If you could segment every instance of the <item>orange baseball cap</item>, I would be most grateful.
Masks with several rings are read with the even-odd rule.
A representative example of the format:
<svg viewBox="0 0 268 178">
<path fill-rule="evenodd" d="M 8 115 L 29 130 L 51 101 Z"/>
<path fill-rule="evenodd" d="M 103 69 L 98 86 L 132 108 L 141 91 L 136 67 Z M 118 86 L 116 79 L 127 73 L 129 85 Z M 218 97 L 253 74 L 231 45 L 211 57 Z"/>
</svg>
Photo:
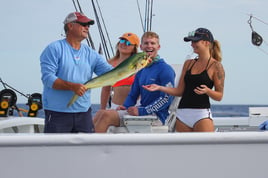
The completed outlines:
<svg viewBox="0 0 268 178">
<path fill-rule="evenodd" d="M 120 39 L 124 39 L 128 40 L 131 44 L 136 45 L 138 46 L 140 42 L 139 38 L 136 34 L 132 33 L 128 32 L 130 33 L 125 33 L 120 37 L 118 38 Z"/>
</svg>

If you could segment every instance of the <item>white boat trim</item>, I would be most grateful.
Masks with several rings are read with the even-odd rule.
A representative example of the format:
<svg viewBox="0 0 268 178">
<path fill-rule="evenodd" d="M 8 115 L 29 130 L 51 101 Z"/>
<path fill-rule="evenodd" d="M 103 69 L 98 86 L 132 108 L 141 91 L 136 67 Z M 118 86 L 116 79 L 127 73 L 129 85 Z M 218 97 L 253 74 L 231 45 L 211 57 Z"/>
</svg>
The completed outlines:
<svg viewBox="0 0 268 178">
<path fill-rule="evenodd" d="M 0 135 L 1 176 L 11 178 L 23 177 L 32 178 L 44 178 L 53 177 L 62 178 L 85 177 L 110 177 L 125 178 L 150 177 L 154 178 L 173 177 L 181 177 L 194 178 L 198 177 L 215 178 L 238 178 L 265 177 L 266 163 L 268 156 L 266 153 L 268 148 L 268 132 L 218 132 L 214 133 L 177 133 L 155 134 L 46 134 L 18 134 Z"/>
<path fill-rule="evenodd" d="M 0 133 L 38 133 L 43 132 L 44 126 L 44 118 L 32 117 L 23 117 L 9 116 L 7 117 L 0 117 Z"/>
</svg>

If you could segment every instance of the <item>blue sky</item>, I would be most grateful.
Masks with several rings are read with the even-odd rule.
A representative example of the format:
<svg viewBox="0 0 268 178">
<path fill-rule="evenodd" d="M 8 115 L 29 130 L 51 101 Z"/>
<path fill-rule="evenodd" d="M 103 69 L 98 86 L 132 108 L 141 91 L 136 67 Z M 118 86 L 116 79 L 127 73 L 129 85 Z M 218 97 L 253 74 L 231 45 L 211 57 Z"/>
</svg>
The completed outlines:
<svg viewBox="0 0 268 178">
<path fill-rule="evenodd" d="M 227 0 L 223 1 L 205 0 L 196 1 L 190 0 L 154 0 L 153 18 L 152 29 L 160 35 L 161 48 L 159 54 L 170 64 L 178 63 L 182 64 L 185 60 L 187 56 L 191 55 L 192 51 L 190 44 L 183 42 L 183 37 L 192 31 L 199 27 L 205 27 L 211 30 L 214 35 L 214 38 L 220 41 L 222 47 L 223 57 L 223 64 L 226 74 L 224 97 L 221 102 L 211 102 L 217 104 L 268 104 L 267 80 L 268 72 L 267 68 L 268 64 L 268 55 L 256 47 L 251 44 L 251 30 L 247 22 L 249 18 L 248 14 L 251 14 L 267 23 L 268 21 L 268 1 L 262 0 Z M 1 64 L 0 77 L 7 83 L 23 93 L 28 94 L 37 92 L 42 93 L 42 87 L 39 60 L 40 53 L 52 41 L 63 38 L 61 35 L 63 33 L 63 20 L 69 12 L 75 11 L 71 0 L 23 0 L 9 0 L 1 3 L 0 12 L 1 21 L 0 36 L 1 41 L 0 46 L 0 56 Z M 104 0 L 99 0 L 99 4 L 102 10 L 103 15 L 113 46 L 117 41 L 119 36 L 125 32 L 133 32 L 141 36 L 143 32 L 140 22 L 136 0 L 114 0 L 110 1 Z M 262 35 L 265 41 L 268 37 L 268 25 L 254 19 L 252 23 L 255 31 Z M 95 19 L 92 9 L 90 0 L 80 0 L 83 11 L 88 16 Z M 99 35 L 97 30 L 97 26 L 92 26 L 90 30 L 96 47 L 99 45 Z M 92 94 L 92 103 L 99 103 L 99 89 L 93 89 Z M 26 99 L 17 94 L 19 103 L 27 103 Z M 261 46 L 262 49 L 268 51 L 267 43 Z M 143 1 L 139 0 L 143 11 Z"/>
</svg>

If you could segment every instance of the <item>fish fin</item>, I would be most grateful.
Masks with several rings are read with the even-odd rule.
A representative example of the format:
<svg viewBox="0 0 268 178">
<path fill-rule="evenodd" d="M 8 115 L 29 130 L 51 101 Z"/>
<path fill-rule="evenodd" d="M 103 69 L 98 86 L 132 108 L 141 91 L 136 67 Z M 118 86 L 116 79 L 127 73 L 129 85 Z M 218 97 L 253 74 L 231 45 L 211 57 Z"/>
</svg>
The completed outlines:
<svg viewBox="0 0 268 178">
<path fill-rule="evenodd" d="M 74 96 L 73 94 L 73 96 L 69 102 L 67 106 L 68 107 L 69 107 L 77 100 L 79 96 L 75 94 Z"/>
</svg>

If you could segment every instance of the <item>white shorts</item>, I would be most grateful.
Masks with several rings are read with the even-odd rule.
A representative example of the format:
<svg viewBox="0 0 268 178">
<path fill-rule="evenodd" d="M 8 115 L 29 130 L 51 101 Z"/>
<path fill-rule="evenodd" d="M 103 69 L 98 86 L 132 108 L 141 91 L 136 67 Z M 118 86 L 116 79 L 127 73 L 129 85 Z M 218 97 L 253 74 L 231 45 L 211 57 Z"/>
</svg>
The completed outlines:
<svg viewBox="0 0 268 178">
<path fill-rule="evenodd" d="M 201 120 L 205 118 L 211 118 L 209 119 L 213 120 L 212 115 L 210 108 L 206 108 L 208 109 L 177 109 L 176 111 L 176 115 L 177 119 L 178 119 L 185 124 L 190 127 L 193 128 L 196 123 Z"/>
<path fill-rule="evenodd" d="M 119 105 L 111 102 L 111 107 L 108 109 L 114 109 L 115 110 Z"/>
</svg>

